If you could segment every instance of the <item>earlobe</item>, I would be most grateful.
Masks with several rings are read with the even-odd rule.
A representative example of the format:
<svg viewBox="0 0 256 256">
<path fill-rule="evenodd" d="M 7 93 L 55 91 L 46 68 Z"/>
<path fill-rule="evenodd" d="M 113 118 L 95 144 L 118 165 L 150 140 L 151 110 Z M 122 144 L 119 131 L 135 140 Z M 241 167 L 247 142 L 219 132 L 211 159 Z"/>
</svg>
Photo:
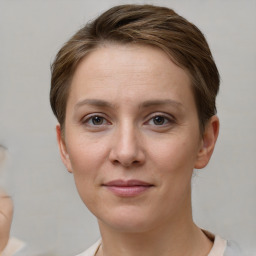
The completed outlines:
<svg viewBox="0 0 256 256">
<path fill-rule="evenodd" d="M 194 168 L 199 169 L 201 169 L 205 167 L 208 163 L 212 155 L 218 137 L 219 129 L 219 121 L 218 117 L 215 115 L 210 118 L 205 127 L 204 133 L 202 139 L 202 140 L 199 151 L 198 150 L 197 160 L 195 164 Z"/>
<path fill-rule="evenodd" d="M 72 173 L 71 163 L 69 157 L 69 155 L 67 151 L 64 139 L 62 135 L 61 129 L 59 124 L 56 126 L 56 130 L 57 140 L 58 144 L 61 158 L 63 163 L 66 167 L 69 172 Z"/>
</svg>

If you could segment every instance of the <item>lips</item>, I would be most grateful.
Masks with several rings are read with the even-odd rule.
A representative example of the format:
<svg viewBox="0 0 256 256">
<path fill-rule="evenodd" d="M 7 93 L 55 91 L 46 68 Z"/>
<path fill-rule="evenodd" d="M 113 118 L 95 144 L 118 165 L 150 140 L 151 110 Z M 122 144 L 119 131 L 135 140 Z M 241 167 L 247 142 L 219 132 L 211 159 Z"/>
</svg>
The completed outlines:
<svg viewBox="0 0 256 256">
<path fill-rule="evenodd" d="M 143 181 L 137 180 L 126 180 L 128 181 L 122 180 L 114 180 L 109 182 L 108 182 L 103 185 L 105 187 L 116 195 L 118 196 L 125 197 L 130 197 L 137 196 L 145 192 L 151 188 L 153 187 L 153 185 L 149 183 Z"/>
</svg>

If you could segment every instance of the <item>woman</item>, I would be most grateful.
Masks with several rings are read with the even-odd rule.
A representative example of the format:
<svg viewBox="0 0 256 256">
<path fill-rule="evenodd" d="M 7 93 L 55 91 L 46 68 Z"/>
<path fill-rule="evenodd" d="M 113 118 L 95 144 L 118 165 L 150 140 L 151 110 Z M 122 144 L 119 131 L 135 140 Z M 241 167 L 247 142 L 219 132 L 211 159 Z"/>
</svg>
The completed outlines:
<svg viewBox="0 0 256 256">
<path fill-rule="evenodd" d="M 196 226 L 192 219 L 191 200 L 191 179 L 194 168 L 199 169 L 205 167 L 210 159 L 218 136 L 219 122 L 216 112 L 215 101 L 219 86 L 219 75 L 206 40 L 198 28 L 168 8 L 145 5 L 123 5 L 112 8 L 77 32 L 60 50 L 52 66 L 52 76 L 50 100 L 53 111 L 59 121 L 56 130 L 62 160 L 69 172 L 73 173 L 76 185 L 81 198 L 88 208 L 97 217 L 102 239 L 80 255 L 114 256 L 119 255 L 176 255 L 202 256 L 211 255 L 235 255 L 226 241 L 203 230 Z"/>
</svg>

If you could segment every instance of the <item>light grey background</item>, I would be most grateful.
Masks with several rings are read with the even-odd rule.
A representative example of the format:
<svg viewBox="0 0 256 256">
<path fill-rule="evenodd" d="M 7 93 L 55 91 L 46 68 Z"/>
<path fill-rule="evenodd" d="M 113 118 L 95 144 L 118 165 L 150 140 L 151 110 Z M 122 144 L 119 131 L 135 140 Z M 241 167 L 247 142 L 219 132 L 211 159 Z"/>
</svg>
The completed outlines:
<svg viewBox="0 0 256 256">
<path fill-rule="evenodd" d="M 256 0 L 213 0 L 126 1 L 108 0 L 95 1 L 77 0 L 0 0 L 0 143 L 7 148 L 7 154 L 5 158 L 2 151 L 0 170 L 0 185 L 6 188 L 13 198 L 15 207 L 12 235 L 25 241 L 28 245 L 26 255 L 54 255 L 69 256 L 79 252 L 87 247 L 99 237 L 96 221 L 80 201 L 75 188 L 72 175 L 68 174 L 60 160 L 55 137 L 55 128 L 56 122 L 49 107 L 50 65 L 58 49 L 72 34 L 86 22 L 115 4 L 128 3 L 152 3 L 174 8 L 177 12 L 196 24 L 205 34 L 208 40 L 221 75 L 222 80 L 220 93 L 218 99 L 218 112 L 221 122 L 221 130 L 218 143 L 212 160 L 208 167 L 197 172 L 193 180 L 193 204 L 195 221 L 202 227 L 219 234 L 225 238 L 236 240 L 248 255 L 252 256 L 256 249 L 256 92 Z"/>
</svg>

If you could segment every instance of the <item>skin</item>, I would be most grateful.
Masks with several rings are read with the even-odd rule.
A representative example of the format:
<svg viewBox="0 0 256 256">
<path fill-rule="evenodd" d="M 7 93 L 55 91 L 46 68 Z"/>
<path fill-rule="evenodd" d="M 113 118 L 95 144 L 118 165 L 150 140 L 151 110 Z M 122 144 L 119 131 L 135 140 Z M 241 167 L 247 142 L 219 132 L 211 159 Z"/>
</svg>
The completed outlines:
<svg viewBox="0 0 256 256">
<path fill-rule="evenodd" d="M 81 198 L 90 211 L 97 217 L 102 237 L 102 245 L 97 255 L 111 256 L 120 255 L 180 255 L 207 255 L 213 244 L 193 222 L 191 210 L 191 177 L 194 168 L 202 168 L 207 165 L 213 151 L 218 134 L 219 122 L 217 117 L 213 116 L 206 126 L 204 134 L 200 134 L 198 117 L 194 98 L 192 93 L 190 80 L 187 72 L 173 63 L 164 52 L 157 48 L 143 45 L 114 45 L 108 44 L 97 49 L 84 58 L 77 68 L 73 77 L 67 104 L 64 136 L 61 136 L 61 128 L 57 126 L 57 136 L 62 160 L 69 172 L 73 173 L 76 185 Z M 121 196 L 114 193 L 105 186 L 109 181 L 118 179 L 125 180 L 135 179 L 146 182 L 151 186 L 143 192 L 133 196 Z"/>
<path fill-rule="evenodd" d="M 1 253 L 6 246 L 9 238 L 10 231 L 13 212 L 13 206 L 11 198 L 2 190 L 0 190 L 0 251 Z"/>
</svg>

